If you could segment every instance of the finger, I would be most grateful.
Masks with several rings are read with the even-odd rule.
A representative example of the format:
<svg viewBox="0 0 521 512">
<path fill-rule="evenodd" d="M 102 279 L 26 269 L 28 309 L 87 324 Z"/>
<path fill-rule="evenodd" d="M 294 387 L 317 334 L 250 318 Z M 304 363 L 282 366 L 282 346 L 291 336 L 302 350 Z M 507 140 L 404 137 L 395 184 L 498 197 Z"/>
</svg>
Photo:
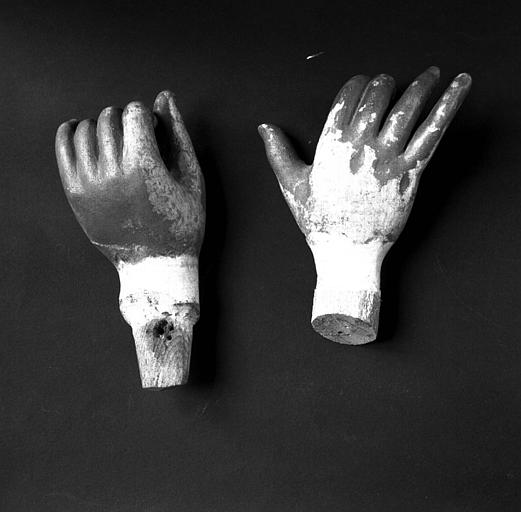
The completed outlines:
<svg viewBox="0 0 521 512">
<path fill-rule="evenodd" d="M 88 177 L 97 175 L 97 152 L 96 129 L 96 122 L 91 119 L 87 119 L 80 122 L 77 127 L 74 136 L 74 144 L 77 162 L 77 171 L 80 176 L 86 176 Z"/>
<path fill-rule="evenodd" d="M 123 168 L 127 164 L 133 166 L 137 165 L 144 166 L 156 163 L 161 160 L 154 131 L 154 119 L 152 114 L 148 108 L 141 102 L 131 102 L 125 108 L 122 115 L 123 139 Z"/>
<path fill-rule="evenodd" d="M 432 154 L 444 133 L 462 104 L 470 89 L 472 80 L 468 74 L 462 73 L 456 77 L 432 110 L 426 119 L 416 131 L 406 149 L 405 156 L 406 160 L 422 160 L 429 157 Z"/>
<path fill-rule="evenodd" d="M 258 131 L 264 143 L 267 157 L 270 164 L 281 186 L 286 189 L 290 190 L 295 181 L 307 167 L 303 161 L 299 158 L 290 141 L 281 129 L 275 125 L 263 124 L 258 127 Z"/>
<path fill-rule="evenodd" d="M 168 168 L 179 170 L 180 174 L 179 179 L 191 183 L 198 183 L 200 179 L 200 171 L 196 156 L 188 133 L 186 129 L 180 113 L 175 103 L 175 98 L 173 93 L 169 91 L 162 91 L 156 98 L 153 109 L 157 122 L 157 130 L 159 146 L 163 157 Z"/>
<path fill-rule="evenodd" d="M 392 109 L 379 135 L 380 140 L 383 144 L 394 147 L 397 152 L 401 152 L 406 143 L 419 116 L 426 102 L 433 90 L 439 80 L 440 72 L 437 67 L 430 67 L 412 82 Z"/>
<path fill-rule="evenodd" d="M 369 81 L 369 77 L 363 75 L 359 75 L 353 77 L 341 88 L 334 101 L 323 129 L 321 137 L 327 137 L 330 133 L 334 134 L 342 131 L 346 129 L 360 100 L 362 94 Z"/>
<path fill-rule="evenodd" d="M 369 82 L 366 87 L 351 121 L 351 127 L 359 137 L 371 136 L 375 136 L 378 132 L 381 123 L 394 91 L 394 79 L 387 74 L 380 74 Z"/>
<path fill-rule="evenodd" d="M 74 148 L 74 133 L 78 122 L 74 119 L 69 121 L 62 123 L 57 130 L 55 141 L 55 149 L 58 167 L 63 184 L 67 189 L 76 179 L 76 158 Z"/>
<path fill-rule="evenodd" d="M 100 167 L 103 168 L 107 175 L 115 175 L 117 172 L 122 153 L 123 138 L 122 119 L 122 109 L 114 107 L 107 107 L 99 114 L 97 125 L 97 135 L 99 154 Z"/>
</svg>

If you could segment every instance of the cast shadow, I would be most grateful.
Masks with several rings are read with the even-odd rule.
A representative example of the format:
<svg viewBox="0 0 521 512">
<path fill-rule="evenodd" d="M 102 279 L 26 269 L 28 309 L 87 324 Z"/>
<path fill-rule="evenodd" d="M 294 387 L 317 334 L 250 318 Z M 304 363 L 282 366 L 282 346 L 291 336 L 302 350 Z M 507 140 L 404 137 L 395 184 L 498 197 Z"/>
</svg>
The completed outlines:
<svg viewBox="0 0 521 512">
<path fill-rule="evenodd" d="M 217 376 L 218 355 L 217 340 L 219 329 L 220 312 L 219 289 L 219 270 L 225 239 L 227 219 L 227 213 L 223 198 L 222 184 L 220 179 L 221 171 L 218 165 L 215 151 L 216 143 L 213 137 L 217 130 L 205 120 L 198 119 L 190 125 L 190 132 L 205 181 L 206 199 L 206 223 L 204 239 L 199 260 L 199 280 L 201 316 L 194 329 L 189 381 L 191 386 L 205 386 L 213 384 Z"/>
<path fill-rule="evenodd" d="M 433 227 L 438 220 L 439 213 L 458 197 L 464 196 L 467 182 L 476 178 L 476 171 L 484 169 L 479 164 L 491 146 L 495 125 L 492 119 L 485 119 L 476 111 L 470 111 L 465 117 L 465 124 L 461 123 L 449 127 L 435 154 L 425 170 L 420 182 L 414 206 L 403 232 L 384 260 L 382 268 L 381 279 L 382 300 L 380 314 L 380 322 L 377 342 L 395 343 L 401 320 L 399 311 L 402 293 L 401 285 L 404 270 L 414 257 L 415 253 L 430 236 Z"/>
</svg>

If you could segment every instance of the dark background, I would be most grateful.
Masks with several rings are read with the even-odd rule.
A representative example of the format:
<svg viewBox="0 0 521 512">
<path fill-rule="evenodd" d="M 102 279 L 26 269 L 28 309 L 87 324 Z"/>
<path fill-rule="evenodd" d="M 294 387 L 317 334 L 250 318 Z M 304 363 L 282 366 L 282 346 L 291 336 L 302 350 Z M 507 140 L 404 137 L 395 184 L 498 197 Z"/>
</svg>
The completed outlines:
<svg viewBox="0 0 521 512">
<path fill-rule="evenodd" d="M 146 2 L 1 2 L 0 7 L 1 126 L 0 307 L 0 511 L 147 511 L 521 511 L 521 361 L 519 296 L 521 285 L 520 15 L 517 2 L 383 2 L 379 0 L 304 3 L 165 1 Z M 351 75 L 387 72 L 396 78 L 399 92 L 428 65 L 440 65 L 444 88 L 453 76 L 465 70 L 474 77 L 473 89 L 425 172 L 408 225 L 383 265 L 380 338 L 364 347 L 340 346 L 316 335 L 309 324 L 315 278 L 312 256 L 282 197 L 255 128 L 261 122 L 278 123 L 294 138 L 304 158 L 311 160 L 321 128 L 337 90 Z M 71 118 L 96 118 L 102 108 L 139 99 L 151 104 L 157 91 L 174 89 L 206 178 L 208 223 L 201 261 L 202 316 L 195 332 L 189 385 L 160 392 L 142 391 L 130 329 L 118 312 L 118 274 L 82 233 L 63 194 L 54 156 L 54 134 L 59 123 Z"/>
</svg>

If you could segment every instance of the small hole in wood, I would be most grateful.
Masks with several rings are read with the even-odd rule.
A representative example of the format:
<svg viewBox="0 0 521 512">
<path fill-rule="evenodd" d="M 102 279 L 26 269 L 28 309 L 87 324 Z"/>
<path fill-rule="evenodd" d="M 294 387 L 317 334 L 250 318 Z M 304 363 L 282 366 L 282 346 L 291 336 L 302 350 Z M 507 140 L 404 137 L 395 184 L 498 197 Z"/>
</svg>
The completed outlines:
<svg viewBox="0 0 521 512">
<path fill-rule="evenodd" d="M 163 335 L 168 326 L 168 322 L 165 319 L 158 321 L 154 327 L 153 332 L 153 333 L 155 337 L 159 337 Z"/>
</svg>

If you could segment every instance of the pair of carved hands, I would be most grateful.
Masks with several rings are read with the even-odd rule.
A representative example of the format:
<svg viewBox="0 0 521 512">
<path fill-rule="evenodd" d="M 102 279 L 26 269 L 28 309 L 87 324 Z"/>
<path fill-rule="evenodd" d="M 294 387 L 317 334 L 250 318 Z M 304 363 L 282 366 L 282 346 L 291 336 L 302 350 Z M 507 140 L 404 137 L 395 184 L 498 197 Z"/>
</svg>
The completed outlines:
<svg viewBox="0 0 521 512">
<path fill-rule="evenodd" d="M 191 329 L 198 317 L 197 260 L 204 233 L 204 183 L 193 148 L 171 93 L 162 91 L 156 99 L 152 111 L 139 102 L 130 103 L 124 110 L 110 107 L 102 111 L 98 120 L 70 121 L 61 125 L 56 135 L 56 155 L 65 192 L 78 221 L 90 239 L 118 268 L 126 301 L 122 311 L 133 328 L 144 386 L 160 387 L 184 382 L 187 376 L 191 341 Z M 268 158 L 287 202 L 315 257 L 318 278 L 314 301 L 313 322 L 315 329 L 327 338 L 346 343 L 364 343 L 376 337 L 379 301 L 379 272 L 382 259 L 403 228 L 411 208 L 421 173 L 469 90 L 471 82 L 469 75 L 461 74 L 455 79 L 410 139 L 411 133 L 439 77 L 439 70 L 433 67 L 419 75 L 385 117 L 394 89 L 394 79 L 384 74 L 371 79 L 358 75 L 346 83 L 335 100 L 321 135 L 312 166 L 302 162 L 281 130 L 274 125 L 261 125 L 258 130 L 264 141 Z M 141 305 L 131 288 L 137 288 L 150 312 L 137 311 L 135 305 Z M 166 374 L 176 358 L 182 360 L 173 379 Z M 177 286 L 181 292 L 170 294 L 168 290 Z M 147 367 L 151 367 L 151 377 L 144 376 Z M 182 348 L 176 353 L 173 346 L 177 343 Z M 131 315 L 139 317 L 134 323 Z"/>
</svg>

